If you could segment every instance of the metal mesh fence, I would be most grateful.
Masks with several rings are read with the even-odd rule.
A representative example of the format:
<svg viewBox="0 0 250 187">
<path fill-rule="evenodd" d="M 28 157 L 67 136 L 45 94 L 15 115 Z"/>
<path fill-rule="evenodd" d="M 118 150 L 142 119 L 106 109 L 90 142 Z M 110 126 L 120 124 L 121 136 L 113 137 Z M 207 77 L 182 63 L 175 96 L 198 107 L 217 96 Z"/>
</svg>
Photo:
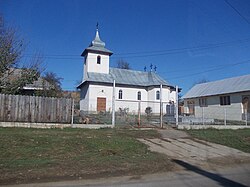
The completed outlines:
<svg viewBox="0 0 250 187">
<path fill-rule="evenodd" d="M 160 127 L 164 124 L 170 123 L 174 124 L 176 120 L 175 117 L 175 107 L 176 107 L 174 103 L 165 102 L 155 101 L 126 100 L 115 100 L 115 125 L 122 126 L 147 127 Z M 98 106 L 93 104 L 88 106 L 90 107 L 85 110 L 80 110 L 79 103 L 74 102 L 74 109 L 73 124 L 112 124 L 112 101 L 107 100 L 106 104 L 102 106 Z M 103 110 L 99 111 L 95 109 L 101 109 L 103 106 Z M 95 101 L 90 102 L 95 103 Z"/>
<path fill-rule="evenodd" d="M 166 123 L 175 123 L 175 105 L 172 103 L 164 103 L 164 101 L 161 105 L 160 101 L 136 101 L 130 100 L 132 101 L 124 100 L 116 100 L 115 105 L 116 111 L 115 115 L 116 125 L 127 125 L 141 127 L 161 127 L 161 124 Z"/>
<path fill-rule="evenodd" d="M 210 124 L 215 125 L 249 125 L 250 119 L 250 115 L 249 111 L 245 110 L 240 106 L 234 106 L 231 105 L 227 106 L 210 106 L 204 107 L 196 106 L 193 108 L 192 113 L 187 113 L 180 116 L 179 117 L 179 122 L 185 124 L 202 124 L 206 125 Z"/>
<path fill-rule="evenodd" d="M 90 106 L 88 109 L 89 110 L 80 110 L 80 106 L 78 102 L 74 102 L 74 110 L 73 123 L 76 124 L 112 124 L 112 111 L 107 102 L 103 110 L 97 111 L 96 112 L 96 107 L 91 105 Z M 109 107 L 108 109 L 107 111 L 107 107 Z M 94 103 L 93 100 L 92 102 Z"/>
</svg>

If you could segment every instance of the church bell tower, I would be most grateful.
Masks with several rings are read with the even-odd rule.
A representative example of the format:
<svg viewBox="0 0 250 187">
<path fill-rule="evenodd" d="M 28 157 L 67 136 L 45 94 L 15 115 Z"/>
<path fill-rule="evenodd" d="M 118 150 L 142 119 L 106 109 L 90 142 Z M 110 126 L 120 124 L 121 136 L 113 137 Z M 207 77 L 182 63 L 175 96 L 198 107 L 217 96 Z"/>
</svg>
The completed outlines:
<svg viewBox="0 0 250 187">
<path fill-rule="evenodd" d="M 109 58 L 113 53 L 113 52 L 105 48 L 105 43 L 100 39 L 98 25 L 97 23 L 96 30 L 96 34 L 94 39 L 89 46 L 89 47 L 86 48 L 81 55 L 82 56 L 84 57 L 84 64 L 83 77 L 83 81 L 88 79 L 88 73 L 98 73 L 109 74 Z"/>
</svg>

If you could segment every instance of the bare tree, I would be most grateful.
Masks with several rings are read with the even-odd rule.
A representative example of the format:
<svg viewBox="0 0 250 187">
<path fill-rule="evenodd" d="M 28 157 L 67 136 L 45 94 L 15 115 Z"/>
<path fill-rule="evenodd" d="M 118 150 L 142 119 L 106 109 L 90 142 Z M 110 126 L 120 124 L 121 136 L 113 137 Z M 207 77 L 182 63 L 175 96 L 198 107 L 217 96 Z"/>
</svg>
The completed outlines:
<svg viewBox="0 0 250 187">
<path fill-rule="evenodd" d="M 48 97 L 62 97 L 62 93 L 61 82 L 63 80 L 62 78 L 57 76 L 54 72 L 45 72 L 44 76 L 42 77 L 43 81 L 43 89 L 38 91 L 36 91 L 36 95 Z"/>
<path fill-rule="evenodd" d="M 40 75 L 41 71 L 40 66 L 42 62 L 42 59 L 40 55 L 36 55 L 30 60 L 29 64 L 24 65 L 20 68 L 20 61 L 22 57 L 25 47 L 23 39 L 18 36 L 17 32 L 14 28 L 10 27 L 6 27 L 4 24 L 3 18 L 0 14 L 0 72 L 0 93 L 15 94 L 19 94 L 21 88 L 27 84 L 30 84 L 37 80 Z M 14 74 L 17 67 L 19 70 L 19 74 Z"/>
<path fill-rule="evenodd" d="M 199 80 L 198 80 L 193 83 L 193 86 L 197 85 L 195 84 L 200 84 L 210 82 L 208 79 L 204 78 L 203 78 Z"/>
<path fill-rule="evenodd" d="M 117 68 L 124 69 L 131 69 L 130 64 L 122 59 L 121 59 L 117 61 Z"/>
</svg>

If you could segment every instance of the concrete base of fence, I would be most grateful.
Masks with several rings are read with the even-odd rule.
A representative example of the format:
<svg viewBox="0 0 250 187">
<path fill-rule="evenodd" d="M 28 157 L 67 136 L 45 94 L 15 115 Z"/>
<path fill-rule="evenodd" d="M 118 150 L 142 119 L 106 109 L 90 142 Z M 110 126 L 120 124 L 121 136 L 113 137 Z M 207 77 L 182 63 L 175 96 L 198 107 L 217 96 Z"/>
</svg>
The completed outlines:
<svg viewBox="0 0 250 187">
<path fill-rule="evenodd" d="M 21 122 L 0 122 L 0 127 L 16 127 L 33 128 L 62 128 L 71 127 L 71 124 L 66 124 L 50 123 L 37 123 Z"/>
<path fill-rule="evenodd" d="M 219 129 L 233 129 L 231 130 L 241 129 L 250 128 L 250 126 L 238 125 L 197 125 L 183 124 L 179 124 L 177 127 L 177 129 L 183 129 L 187 130 L 192 129 L 206 129 L 210 128 Z"/>
<path fill-rule="evenodd" d="M 94 129 L 109 128 L 113 128 L 113 126 L 112 125 L 100 124 L 72 124 L 74 125 L 69 124 L 65 124 L 49 123 L 37 123 L 19 122 L 0 122 L 0 127 L 15 127 L 32 128 L 62 128 L 60 129 L 66 128 L 70 128 L 68 127 L 75 128 L 79 128 Z"/>
<path fill-rule="evenodd" d="M 70 127 L 75 128 L 81 128 L 90 129 L 94 129 L 109 128 L 113 128 L 113 126 L 112 125 L 102 124 L 74 124 Z"/>
</svg>

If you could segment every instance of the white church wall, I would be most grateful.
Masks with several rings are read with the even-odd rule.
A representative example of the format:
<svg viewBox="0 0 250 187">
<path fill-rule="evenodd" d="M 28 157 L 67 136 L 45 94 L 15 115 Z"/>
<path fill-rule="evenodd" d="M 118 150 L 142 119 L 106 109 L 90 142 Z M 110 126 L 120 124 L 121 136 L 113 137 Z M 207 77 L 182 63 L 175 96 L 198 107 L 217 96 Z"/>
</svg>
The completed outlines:
<svg viewBox="0 0 250 187">
<path fill-rule="evenodd" d="M 89 88 L 89 112 L 96 112 L 97 110 L 97 99 L 98 97 L 102 98 L 106 98 L 106 111 L 112 111 L 112 96 L 113 88 L 111 86 L 97 85 L 90 85 Z"/>
<path fill-rule="evenodd" d="M 89 110 L 89 90 L 87 85 L 81 88 L 80 97 L 80 110 L 87 111 Z"/>
<path fill-rule="evenodd" d="M 152 114 L 160 114 L 160 100 L 156 100 L 156 92 L 161 90 L 158 88 L 153 88 L 148 91 L 142 88 L 137 88 L 121 87 L 117 86 L 115 92 L 116 103 L 115 104 L 115 110 L 119 112 L 119 108 L 123 109 L 128 107 L 130 113 L 138 114 L 139 102 L 137 97 L 140 90 L 141 94 L 141 113 L 144 114 L 147 107 L 152 107 Z M 104 85 L 89 85 L 88 90 L 86 86 L 86 88 L 82 89 L 81 93 L 87 92 L 86 97 L 81 99 L 80 103 L 82 104 L 80 109 L 85 111 L 92 112 L 97 112 L 97 97 L 106 98 L 106 111 L 111 112 L 112 110 L 112 103 L 113 87 Z M 174 98 L 175 90 L 171 94 L 169 88 L 163 88 L 163 114 L 167 113 L 166 112 L 166 105 L 168 105 L 170 100 L 175 102 Z M 119 90 L 122 90 L 122 99 L 119 99 Z"/>
<path fill-rule="evenodd" d="M 108 74 L 109 72 L 109 55 L 98 54 L 94 53 L 88 53 L 88 55 L 86 57 L 86 62 L 84 68 L 84 73 L 86 77 L 86 71 L 88 72 L 103 73 Z M 101 57 L 101 61 L 100 64 L 97 64 L 97 56 L 99 56 Z"/>
<path fill-rule="evenodd" d="M 139 105 L 138 106 L 139 101 L 137 96 L 139 91 L 141 92 L 141 101 L 147 101 L 147 94 L 148 94 L 146 90 L 142 88 L 138 88 L 120 87 L 116 87 L 116 100 L 117 98 L 116 106 L 116 110 L 119 110 L 119 108 L 125 109 L 123 108 L 128 108 L 130 113 L 138 113 L 138 109 Z M 146 108 L 146 103 L 142 102 L 141 105 L 141 110 L 145 109 L 143 108 Z M 119 90 L 122 90 L 122 99 L 119 99 Z"/>
<path fill-rule="evenodd" d="M 176 91 L 169 91 L 169 95 L 170 93 L 169 98 L 170 101 L 174 101 L 175 104 L 176 102 Z"/>
<path fill-rule="evenodd" d="M 163 86 L 162 90 L 162 94 L 163 110 L 163 114 L 167 113 L 166 112 L 166 106 L 170 103 L 168 102 L 172 102 L 176 103 L 176 98 L 175 93 L 177 92 L 173 91 L 171 93 L 169 88 L 164 88 Z M 156 88 L 151 87 L 148 91 L 148 101 L 155 101 L 148 105 L 153 109 L 153 113 L 160 113 L 160 104 L 155 102 L 160 102 L 160 100 L 157 100 L 156 97 L 156 92 L 161 90 L 159 89 L 161 88 Z"/>
</svg>

